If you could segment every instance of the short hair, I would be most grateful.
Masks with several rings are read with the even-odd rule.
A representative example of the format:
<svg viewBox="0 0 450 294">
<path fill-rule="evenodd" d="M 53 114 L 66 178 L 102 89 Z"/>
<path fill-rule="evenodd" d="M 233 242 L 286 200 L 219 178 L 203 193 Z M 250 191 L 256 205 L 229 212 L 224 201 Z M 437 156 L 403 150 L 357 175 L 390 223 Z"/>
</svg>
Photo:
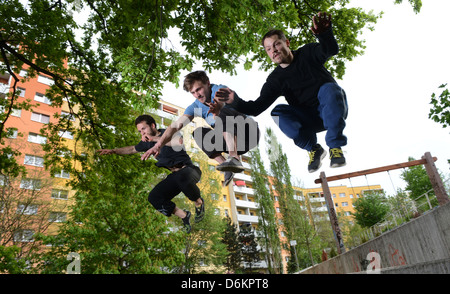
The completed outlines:
<svg viewBox="0 0 450 294">
<path fill-rule="evenodd" d="M 145 122 L 150 126 L 153 124 L 155 124 L 156 127 L 156 123 L 155 120 L 152 116 L 148 115 L 141 115 L 137 117 L 135 121 L 135 125 L 138 125 L 140 123 Z"/>
<path fill-rule="evenodd" d="M 203 82 L 205 84 L 209 82 L 209 79 L 205 71 L 194 71 L 185 76 L 185 77 L 183 85 L 183 89 L 188 92 L 189 92 L 194 82 L 199 81 Z"/>
<path fill-rule="evenodd" d="M 273 37 L 271 36 L 277 35 L 280 40 L 286 41 L 287 39 L 283 31 L 281 30 L 275 29 L 273 29 L 269 31 L 263 36 L 261 43 L 263 47 L 264 46 L 264 42 L 266 38 Z"/>
</svg>

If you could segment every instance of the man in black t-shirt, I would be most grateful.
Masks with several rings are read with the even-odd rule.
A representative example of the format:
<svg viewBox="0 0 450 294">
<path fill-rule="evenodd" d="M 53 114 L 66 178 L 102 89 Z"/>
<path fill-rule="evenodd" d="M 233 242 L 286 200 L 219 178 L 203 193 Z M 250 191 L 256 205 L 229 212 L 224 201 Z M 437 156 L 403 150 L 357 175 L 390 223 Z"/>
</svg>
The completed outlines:
<svg viewBox="0 0 450 294">
<path fill-rule="evenodd" d="M 332 31 L 331 16 L 321 12 L 313 17 L 312 31 L 320 42 L 307 44 L 294 51 L 289 50 L 290 43 L 281 30 L 271 30 L 263 37 L 262 44 L 266 52 L 272 61 L 278 65 L 268 77 L 261 90 L 260 97 L 253 101 L 243 101 L 236 93 L 229 89 L 220 89 L 215 96 L 218 101 L 227 103 L 241 113 L 256 116 L 263 112 L 281 96 L 284 96 L 288 104 L 277 105 L 270 113 L 282 131 L 300 148 L 308 151 L 310 159 L 308 166 L 308 171 L 313 172 L 319 169 L 326 152 L 317 142 L 317 133 L 327 130 L 325 140 L 330 150 L 330 167 L 343 167 L 346 163 L 341 147 L 347 145 L 347 138 L 343 133 L 346 123 L 348 108 L 345 92 L 336 82 L 324 65 L 328 58 L 338 53 L 339 48 Z"/>
<path fill-rule="evenodd" d="M 182 142 L 182 138 L 178 136 L 178 139 L 174 139 L 162 147 L 157 159 L 156 166 L 166 168 L 172 172 L 166 178 L 156 185 L 149 194 L 148 200 L 157 210 L 168 217 L 174 214 L 182 219 L 185 229 L 189 233 L 191 229 L 190 220 L 191 213 L 186 210 L 182 210 L 175 205 L 171 200 L 182 191 L 191 201 L 195 202 L 196 210 L 195 222 L 200 222 L 203 218 L 205 213 L 204 208 L 204 202 L 200 195 L 200 190 L 196 184 L 200 181 L 201 175 L 201 170 L 192 163 L 191 159 L 185 150 Z M 100 155 L 115 154 L 121 155 L 134 154 L 140 152 L 144 152 L 152 148 L 164 132 L 164 129 L 156 129 L 156 124 L 154 119 L 149 115 L 141 115 L 135 120 L 135 124 L 141 136 L 146 138 L 147 142 L 141 141 L 136 145 L 113 149 L 106 149 L 98 150 Z"/>
</svg>

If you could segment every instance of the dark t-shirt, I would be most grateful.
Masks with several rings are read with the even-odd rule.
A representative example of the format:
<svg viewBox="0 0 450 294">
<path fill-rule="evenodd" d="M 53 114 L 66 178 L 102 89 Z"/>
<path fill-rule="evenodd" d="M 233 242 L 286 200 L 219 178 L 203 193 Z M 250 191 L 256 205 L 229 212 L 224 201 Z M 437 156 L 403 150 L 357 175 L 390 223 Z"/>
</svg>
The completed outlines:
<svg viewBox="0 0 450 294">
<path fill-rule="evenodd" d="M 193 165 L 193 164 L 189 156 L 186 152 L 183 146 L 176 146 L 173 148 L 170 146 L 163 146 L 160 151 L 159 155 L 155 158 L 157 159 L 156 166 L 160 167 L 169 168 L 176 166 Z M 136 151 L 140 152 L 144 152 L 152 148 L 157 142 L 148 142 L 140 141 L 135 147 Z M 161 132 L 160 137 L 164 133 L 165 129 L 158 129 Z"/>
</svg>

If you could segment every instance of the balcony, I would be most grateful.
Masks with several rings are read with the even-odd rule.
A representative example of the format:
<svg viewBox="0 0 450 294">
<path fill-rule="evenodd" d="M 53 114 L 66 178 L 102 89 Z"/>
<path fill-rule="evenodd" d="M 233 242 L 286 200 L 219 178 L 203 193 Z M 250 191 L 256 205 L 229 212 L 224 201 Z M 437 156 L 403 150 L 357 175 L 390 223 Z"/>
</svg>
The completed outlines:
<svg viewBox="0 0 450 294">
<path fill-rule="evenodd" d="M 246 170 L 251 170 L 250 164 L 246 162 L 242 162 L 244 161 L 241 162 L 243 166 Z"/>
<path fill-rule="evenodd" d="M 258 204 L 255 202 L 248 201 L 242 200 L 235 200 L 235 203 L 237 207 L 247 208 L 252 209 L 256 209 L 258 208 Z"/>
<path fill-rule="evenodd" d="M 233 188 L 234 192 L 239 192 L 237 193 L 245 194 L 254 195 L 254 191 L 253 188 L 249 188 L 244 186 L 234 186 Z"/>
<path fill-rule="evenodd" d="M 241 214 L 237 214 L 238 222 L 253 223 L 258 223 L 258 216 L 247 215 Z"/>
<path fill-rule="evenodd" d="M 234 179 L 237 180 L 243 180 L 248 182 L 252 182 L 252 177 L 249 175 L 242 173 L 235 173 Z"/>
</svg>

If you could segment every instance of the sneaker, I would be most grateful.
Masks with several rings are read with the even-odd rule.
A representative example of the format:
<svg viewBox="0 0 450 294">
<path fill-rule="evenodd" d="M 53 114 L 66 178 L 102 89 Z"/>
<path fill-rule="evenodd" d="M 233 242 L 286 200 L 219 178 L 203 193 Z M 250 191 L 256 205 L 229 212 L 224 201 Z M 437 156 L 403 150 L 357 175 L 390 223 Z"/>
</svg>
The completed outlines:
<svg viewBox="0 0 450 294">
<path fill-rule="evenodd" d="M 308 166 L 308 170 L 311 174 L 312 173 L 318 170 L 321 166 L 323 158 L 326 156 L 326 151 L 322 148 L 320 144 L 315 144 L 310 152 L 309 150 L 309 156 L 310 158 Z"/>
<path fill-rule="evenodd" d="M 182 218 L 184 228 L 187 234 L 188 232 L 188 235 L 191 231 L 191 227 L 190 220 L 191 215 L 190 211 L 184 210 L 186 213 L 186 217 L 184 218 Z"/>
<path fill-rule="evenodd" d="M 244 168 L 242 164 L 239 160 L 234 157 L 230 156 L 229 158 L 215 168 L 217 169 L 215 170 L 227 172 L 226 171 L 237 173 L 241 172 L 245 169 Z"/>
<path fill-rule="evenodd" d="M 196 211 L 195 219 L 195 223 L 197 223 L 204 219 L 205 213 L 204 201 L 203 198 L 199 198 L 202 200 L 202 203 L 200 207 L 195 207 L 195 213 Z"/>
<path fill-rule="evenodd" d="M 346 165 L 346 161 L 341 148 L 331 148 L 330 151 L 330 167 L 332 168 L 341 167 Z"/>
<path fill-rule="evenodd" d="M 232 172 L 227 171 L 226 173 L 225 171 L 224 178 L 224 187 L 228 186 L 233 179 L 234 177 L 234 173 Z"/>
</svg>

